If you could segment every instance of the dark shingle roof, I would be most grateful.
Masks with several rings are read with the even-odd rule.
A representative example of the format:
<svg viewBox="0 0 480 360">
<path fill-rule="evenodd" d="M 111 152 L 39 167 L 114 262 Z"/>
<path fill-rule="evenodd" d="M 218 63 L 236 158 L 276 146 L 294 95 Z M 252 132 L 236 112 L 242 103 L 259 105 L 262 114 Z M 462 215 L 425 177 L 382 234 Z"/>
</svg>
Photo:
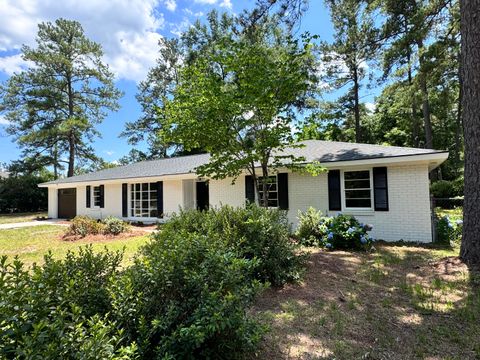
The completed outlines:
<svg viewBox="0 0 480 360">
<path fill-rule="evenodd" d="M 436 150 L 413 148 L 399 147 L 365 144 L 338 142 L 315 140 L 309 140 L 301 142 L 306 146 L 289 149 L 286 153 L 299 157 L 302 156 L 309 162 L 318 161 L 322 163 L 359 160 L 430 154 L 444 152 Z M 55 180 L 44 184 L 54 184 L 108 180 L 149 177 L 184 174 L 193 173 L 195 168 L 208 162 L 209 158 L 209 154 L 201 154 L 187 156 L 145 161 L 77 176 Z"/>
</svg>

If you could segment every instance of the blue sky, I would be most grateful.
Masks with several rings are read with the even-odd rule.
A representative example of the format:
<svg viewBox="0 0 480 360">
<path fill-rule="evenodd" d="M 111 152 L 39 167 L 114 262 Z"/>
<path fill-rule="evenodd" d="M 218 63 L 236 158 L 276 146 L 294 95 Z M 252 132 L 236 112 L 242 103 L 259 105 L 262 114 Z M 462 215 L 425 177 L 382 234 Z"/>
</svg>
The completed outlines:
<svg viewBox="0 0 480 360">
<path fill-rule="evenodd" d="M 110 114 L 98 128 L 103 137 L 96 140 L 93 145 L 98 155 L 109 161 L 113 161 L 128 153 L 131 147 L 124 138 L 118 137 L 124 126 L 125 122 L 137 119 L 141 113 L 135 98 L 137 82 L 145 78 L 148 69 L 154 65 L 158 49 L 157 42 L 160 37 L 173 37 L 186 28 L 198 18 L 202 20 L 208 12 L 214 9 L 227 12 L 240 13 L 243 9 L 254 5 L 254 0 L 193 0 L 189 1 L 177 0 L 51 0 L 3 0 L 0 10 L 0 81 L 5 81 L 13 73 L 25 67 L 19 55 L 19 50 L 22 44 L 34 45 L 38 21 L 52 21 L 60 17 L 77 20 L 81 22 L 88 37 L 102 44 L 105 54 L 105 61 L 116 74 L 116 86 L 124 92 L 124 97 L 120 100 L 121 110 Z M 328 12 L 320 0 L 312 0 L 308 11 L 303 18 L 298 32 L 308 31 L 328 41 L 332 39 L 332 29 Z M 0 116 L 0 164 L 20 158 L 20 151 L 10 137 L 5 134 L 6 121 Z"/>
</svg>

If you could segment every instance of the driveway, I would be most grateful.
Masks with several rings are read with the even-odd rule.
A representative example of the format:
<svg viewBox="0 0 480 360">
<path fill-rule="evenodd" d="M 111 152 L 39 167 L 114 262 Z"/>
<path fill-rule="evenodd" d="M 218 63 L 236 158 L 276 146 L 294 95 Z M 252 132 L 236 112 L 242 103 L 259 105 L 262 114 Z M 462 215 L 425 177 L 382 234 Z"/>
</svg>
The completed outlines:
<svg viewBox="0 0 480 360">
<path fill-rule="evenodd" d="M 37 220 L 25 222 L 12 223 L 0 224 L 0 230 L 7 229 L 13 229 L 18 228 L 35 226 L 48 225 L 70 226 L 65 221 L 61 219 L 52 219 L 50 220 Z"/>
</svg>

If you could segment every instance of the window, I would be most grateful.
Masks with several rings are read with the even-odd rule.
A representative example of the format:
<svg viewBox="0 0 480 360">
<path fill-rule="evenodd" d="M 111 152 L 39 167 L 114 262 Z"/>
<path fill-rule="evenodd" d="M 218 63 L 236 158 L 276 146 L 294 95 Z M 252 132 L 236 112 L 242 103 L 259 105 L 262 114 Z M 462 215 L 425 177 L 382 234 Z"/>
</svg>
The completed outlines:
<svg viewBox="0 0 480 360">
<path fill-rule="evenodd" d="M 132 217 L 157 217 L 158 212 L 157 209 L 157 183 L 138 183 L 134 184 L 130 184 L 131 214 Z"/>
<path fill-rule="evenodd" d="M 278 207 L 278 195 L 277 176 L 269 176 L 268 179 L 267 183 L 268 199 L 268 207 Z M 260 198 L 261 199 L 263 199 L 263 177 L 259 177 L 258 180 L 258 187 Z"/>
<path fill-rule="evenodd" d="M 101 193 L 100 186 L 94 186 L 93 191 L 93 202 L 95 207 L 100 207 L 101 205 Z"/>
<path fill-rule="evenodd" d="M 371 208 L 372 206 L 371 178 L 369 169 L 364 171 L 344 171 L 344 182 L 345 204 L 345 208 Z"/>
</svg>

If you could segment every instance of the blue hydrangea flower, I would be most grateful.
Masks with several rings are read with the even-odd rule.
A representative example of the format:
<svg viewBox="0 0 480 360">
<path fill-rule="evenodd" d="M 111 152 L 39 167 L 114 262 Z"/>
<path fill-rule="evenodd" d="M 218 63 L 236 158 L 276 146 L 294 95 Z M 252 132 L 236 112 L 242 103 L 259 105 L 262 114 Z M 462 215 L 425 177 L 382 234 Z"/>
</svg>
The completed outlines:
<svg viewBox="0 0 480 360">
<path fill-rule="evenodd" d="M 456 221 L 457 226 L 458 225 L 462 225 L 463 224 L 463 220 L 459 220 L 461 219 L 457 220 Z"/>
<path fill-rule="evenodd" d="M 342 212 L 337 212 L 336 216 L 337 215 L 338 216 L 342 215 Z"/>
<path fill-rule="evenodd" d="M 333 239 L 334 235 L 332 232 L 329 232 L 327 236 L 328 241 L 329 240 Z"/>
<path fill-rule="evenodd" d="M 453 224 L 450 222 L 448 222 L 448 226 L 449 228 L 453 228 Z"/>
<path fill-rule="evenodd" d="M 371 224 L 365 224 L 363 227 L 364 230 L 367 231 L 371 231 L 373 229 L 373 225 Z"/>
<path fill-rule="evenodd" d="M 362 235 L 360 239 L 360 240 L 362 244 L 366 244 L 367 242 L 367 238 L 366 240 L 365 236 Z"/>
<path fill-rule="evenodd" d="M 350 234 L 354 232 L 355 230 L 355 228 L 353 227 L 349 227 L 347 231 L 348 234 Z"/>
<path fill-rule="evenodd" d="M 332 244 L 331 243 L 327 243 L 326 242 L 325 247 L 329 249 L 332 248 Z"/>
</svg>

